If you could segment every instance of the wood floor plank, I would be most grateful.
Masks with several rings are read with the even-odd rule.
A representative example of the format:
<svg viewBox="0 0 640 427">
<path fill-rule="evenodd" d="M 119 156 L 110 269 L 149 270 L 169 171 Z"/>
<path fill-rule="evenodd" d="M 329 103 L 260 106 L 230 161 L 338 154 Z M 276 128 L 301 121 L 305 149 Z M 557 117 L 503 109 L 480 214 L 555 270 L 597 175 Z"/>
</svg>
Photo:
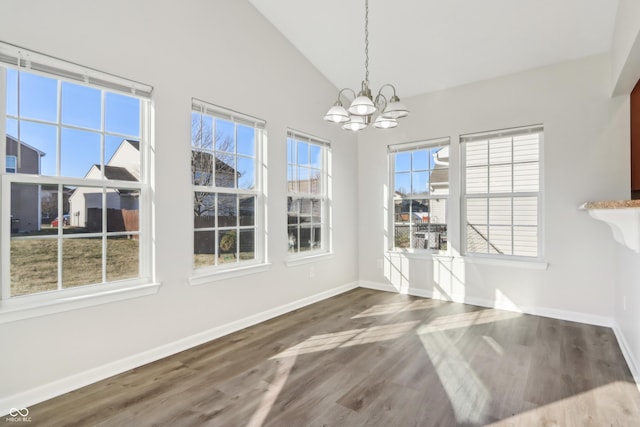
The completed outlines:
<svg viewBox="0 0 640 427">
<path fill-rule="evenodd" d="M 33 426 L 273 426 L 533 426 L 640 426 L 640 395 L 611 329 L 467 305 L 363 289 L 356 289 L 113 377 L 29 408 Z"/>
</svg>

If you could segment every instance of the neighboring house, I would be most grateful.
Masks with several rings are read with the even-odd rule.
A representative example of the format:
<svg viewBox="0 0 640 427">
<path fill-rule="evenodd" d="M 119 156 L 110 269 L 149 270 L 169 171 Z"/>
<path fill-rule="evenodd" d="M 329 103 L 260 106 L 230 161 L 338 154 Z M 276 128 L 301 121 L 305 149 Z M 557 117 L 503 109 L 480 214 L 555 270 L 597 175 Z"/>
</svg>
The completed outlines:
<svg viewBox="0 0 640 427">
<path fill-rule="evenodd" d="M 101 189 L 88 187 L 77 187 L 69 199 L 70 226 L 85 227 L 95 231 L 101 229 L 101 210 L 103 206 Z M 140 175 L 140 161 L 139 142 L 124 139 L 118 148 L 104 168 L 104 175 L 107 180 L 132 181 L 139 181 Z M 136 211 L 139 206 L 139 192 L 125 189 L 107 189 L 105 209 Z M 95 163 L 86 174 L 84 179 L 100 178 L 102 174 L 101 166 Z"/>
<path fill-rule="evenodd" d="M 40 185 L 14 183 L 11 187 L 11 233 L 20 233 L 36 231 L 40 230 L 41 220 L 41 208 L 40 197 L 41 189 Z M 6 173 L 40 174 L 41 168 L 41 159 L 45 153 L 7 134 L 6 139 Z"/>
</svg>

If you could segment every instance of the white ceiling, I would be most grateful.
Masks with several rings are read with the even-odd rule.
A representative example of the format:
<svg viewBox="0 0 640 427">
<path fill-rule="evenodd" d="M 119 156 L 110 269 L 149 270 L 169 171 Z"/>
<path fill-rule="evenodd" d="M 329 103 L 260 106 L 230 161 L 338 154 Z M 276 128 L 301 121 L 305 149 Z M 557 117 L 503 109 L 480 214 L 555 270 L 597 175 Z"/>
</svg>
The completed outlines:
<svg viewBox="0 0 640 427">
<path fill-rule="evenodd" d="M 523 70 L 608 51 L 611 43 L 618 0 L 370 0 L 369 5 L 369 65 L 371 86 L 374 93 L 382 83 L 393 83 L 401 98 L 499 76 Z M 338 88 L 350 87 L 357 91 L 364 76 L 364 0 L 249 0 L 298 50 Z"/>
</svg>

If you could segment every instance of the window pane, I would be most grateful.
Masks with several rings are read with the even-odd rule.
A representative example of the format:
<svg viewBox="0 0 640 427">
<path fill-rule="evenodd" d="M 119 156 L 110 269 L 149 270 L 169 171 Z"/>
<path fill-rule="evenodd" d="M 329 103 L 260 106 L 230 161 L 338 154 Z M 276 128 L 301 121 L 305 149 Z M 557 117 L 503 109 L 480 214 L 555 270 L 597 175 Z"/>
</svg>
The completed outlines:
<svg viewBox="0 0 640 427">
<path fill-rule="evenodd" d="M 394 234 L 394 247 L 399 248 L 410 248 L 410 235 L 411 231 L 409 223 L 404 222 L 402 223 L 396 223 L 394 229 L 395 227 Z M 406 214 L 407 219 L 408 218 L 409 214 Z"/>
<path fill-rule="evenodd" d="M 312 248 L 315 249 L 320 249 L 322 246 L 322 237 L 321 228 L 320 226 L 316 226 L 312 228 L 312 242 L 313 240 Z"/>
<path fill-rule="evenodd" d="M 515 226 L 513 231 L 514 235 L 514 255 L 525 256 L 538 256 L 537 249 L 538 242 L 537 239 L 538 232 L 537 227 Z"/>
<path fill-rule="evenodd" d="M 309 199 L 301 199 L 299 200 L 300 204 L 300 209 L 299 213 L 300 223 L 310 223 L 311 221 L 312 205 L 312 201 Z"/>
<path fill-rule="evenodd" d="M 298 224 L 299 217 L 300 203 L 300 199 L 295 199 L 291 197 L 288 197 L 288 201 L 287 205 L 288 209 L 288 224 Z"/>
<path fill-rule="evenodd" d="M 35 184 L 11 183 L 11 209 L 10 213 L 11 219 L 11 230 L 12 234 L 27 235 L 36 235 L 41 234 L 41 219 L 38 212 L 42 208 L 40 196 L 40 186 Z M 52 234 L 50 232 L 45 234 Z"/>
<path fill-rule="evenodd" d="M 424 149 L 422 150 L 412 151 L 412 171 L 423 170 L 427 170 L 432 168 L 430 164 L 430 154 L 429 150 Z"/>
<path fill-rule="evenodd" d="M 482 198 L 480 199 L 475 198 L 471 199 L 467 199 L 467 207 L 466 211 L 467 217 L 467 222 L 473 225 L 477 225 L 481 224 L 484 225 L 488 224 L 488 199 Z"/>
<path fill-rule="evenodd" d="M 255 232 L 252 228 L 251 230 L 240 230 L 239 248 L 239 252 L 240 260 L 248 260 L 255 259 Z"/>
<path fill-rule="evenodd" d="M 140 142 L 132 139 L 123 139 L 120 137 L 105 135 L 105 160 L 106 168 L 105 170 L 107 179 L 128 181 L 140 181 L 141 173 L 141 165 Z"/>
<path fill-rule="evenodd" d="M 255 189 L 255 161 L 253 158 L 249 158 L 238 156 L 237 159 L 238 183 L 238 188 L 243 189 Z"/>
<path fill-rule="evenodd" d="M 238 225 L 237 207 L 238 195 L 219 194 L 218 197 L 218 213 L 217 211 L 218 225 L 220 227 L 234 227 Z"/>
<path fill-rule="evenodd" d="M 196 229 L 201 228 L 210 228 L 215 227 L 215 193 L 195 192 L 194 195 L 194 226 Z M 214 247 L 213 243 L 210 247 Z"/>
<path fill-rule="evenodd" d="M 239 202 L 240 216 L 240 226 L 251 226 L 255 225 L 255 197 L 251 196 L 240 196 Z"/>
<path fill-rule="evenodd" d="M 411 152 L 401 152 L 395 154 L 395 163 L 394 168 L 395 172 L 407 172 L 411 170 Z"/>
<path fill-rule="evenodd" d="M 488 168 L 485 166 L 480 166 L 476 167 L 471 167 L 466 169 L 466 194 L 483 194 L 488 192 L 489 179 L 488 176 Z"/>
<path fill-rule="evenodd" d="M 305 226 L 301 226 L 299 232 L 299 248 L 300 252 L 310 251 L 313 247 L 312 246 L 312 240 L 311 236 L 312 232 L 312 228 L 307 225 Z"/>
<path fill-rule="evenodd" d="M 296 142 L 293 138 L 288 138 L 287 141 L 287 159 L 288 164 L 295 164 L 296 162 L 297 157 L 296 146 Z"/>
<path fill-rule="evenodd" d="M 66 288 L 90 284 L 102 283 L 102 238 L 69 238 L 62 241 L 63 254 L 62 255 L 62 287 Z"/>
<path fill-rule="evenodd" d="M 191 163 L 192 185 L 209 186 L 213 185 L 213 157 L 212 153 L 192 150 L 191 155 Z"/>
<path fill-rule="evenodd" d="M 215 265 L 215 247 L 216 249 L 215 231 L 194 231 L 194 268 L 206 267 Z"/>
<path fill-rule="evenodd" d="M 139 277 L 139 241 L 136 235 L 129 235 L 125 236 L 111 236 L 107 238 L 107 264 L 106 269 L 107 281 L 130 279 Z"/>
<path fill-rule="evenodd" d="M 511 206 L 512 198 L 495 198 L 493 199 L 489 199 L 489 224 L 494 225 L 510 225 L 512 222 L 512 217 L 511 219 L 512 211 Z"/>
<path fill-rule="evenodd" d="M 534 134 L 532 135 L 523 135 L 514 137 L 513 142 L 513 162 L 539 162 L 539 146 L 540 134 Z"/>
<path fill-rule="evenodd" d="M 107 189 L 107 232 L 130 232 L 139 231 L 139 190 L 121 189 Z"/>
<path fill-rule="evenodd" d="M 322 174 L 321 170 L 313 169 L 308 170 L 310 174 L 309 187 L 309 192 L 312 194 L 322 194 L 322 182 L 321 180 Z"/>
<path fill-rule="evenodd" d="M 312 199 L 311 202 L 311 222 L 315 224 L 320 224 L 321 222 L 322 205 L 322 201 L 318 199 Z"/>
<path fill-rule="evenodd" d="M 197 150 L 213 151 L 213 121 L 212 117 L 198 113 L 192 111 L 191 139 L 192 147 Z"/>
<path fill-rule="evenodd" d="M 497 253 L 507 255 L 512 255 L 512 230 L 511 226 L 491 226 L 490 229 L 490 245 L 489 245 L 491 253 Z"/>
<path fill-rule="evenodd" d="M 429 188 L 432 195 L 445 195 L 445 196 L 449 194 L 449 170 L 450 169 L 436 165 L 436 169 L 430 172 L 429 179 Z"/>
<path fill-rule="evenodd" d="M 62 82 L 61 94 L 62 102 L 61 118 L 63 124 L 72 125 L 99 130 L 101 127 L 101 114 L 102 110 L 101 99 L 101 91 L 96 89 L 67 82 Z"/>
<path fill-rule="evenodd" d="M 100 167 L 101 160 L 101 147 L 100 134 L 91 132 L 82 131 L 66 128 L 62 128 L 62 142 L 61 153 L 62 157 L 61 168 L 61 175 L 71 177 L 94 179 L 101 179 L 102 175 Z"/>
<path fill-rule="evenodd" d="M 242 125 L 237 125 L 237 140 L 238 148 L 237 153 L 241 155 L 245 155 L 251 157 L 255 157 L 255 130 L 254 128 Z"/>
<path fill-rule="evenodd" d="M 10 264 L 11 286 L 11 296 L 17 296 L 55 290 L 57 289 L 58 263 L 58 245 L 56 239 L 31 239 L 25 240 L 15 239 L 11 239 L 11 257 Z"/>
<path fill-rule="evenodd" d="M 514 223 L 516 225 L 536 226 L 538 223 L 538 213 L 537 198 L 533 197 L 518 197 L 513 199 Z"/>
<path fill-rule="evenodd" d="M 229 263 L 233 263 L 237 262 L 237 235 L 236 230 L 229 230 L 225 231 L 219 231 L 219 254 L 218 263 L 221 264 Z"/>
<path fill-rule="evenodd" d="M 296 226 L 289 226 L 288 229 L 288 252 L 294 252 L 292 253 L 298 252 L 298 244 L 299 238 L 298 234 L 299 228 Z"/>
<path fill-rule="evenodd" d="M 64 215 L 64 233 L 89 233 L 102 232 L 103 218 L 103 192 L 102 188 L 90 187 L 70 187 L 69 209 Z M 59 220 L 56 225 L 63 227 L 62 223 Z"/>
<path fill-rule="evenodd" d="M 488 141 L 480 141 L 465 143 L 465 148 L 466 166 L 483 166 L 488 164 Z"/>
<path fill-rule="evenodd" d="M 20 72 L 20 116 L 24 118 L 29 118 L 53 122 L 57 122 L 58 98 L 58 80 L 25 72 Z"/>
<path fill-rule="evenodd" d="M 311 165 L 313 168 L 320 169 L 322 168 L 322 149 L 319 145 L 315 144 L 311 144 L 310 147 L 310 155 Z"/>
<path fill-rule="evenodd" d="M 6 114 L 8 115 L 17 116 L 18 112 L 17 101 L 18 97 L 17 82 L 17 70 L 11 69 L 6 69 Z"/>
<path fill-rule="evenodd" d="M 429 190 L 429 174 L 428 170 L 423 172 L 412 172 L 412 195 L 421 195 L 428 194 Z"/>
<path fill-rule="evenodd" d="M 297 148 L 297 160 L 299 165 L 305 166 L 309 166 L 310 164 L 310 155 L 309 144 L 308 144 L 304 142 L 298 141 Z"/>
<path fill-rule="evenodd" d="M 235 174 L 236 170 L 235 159 L 234 155 L 216 153 L 215 158 L 215 185 L 219 187 L 230 188 L 235 188 Z"/>
<path fill-rule="evenodd" d="M 488 240 L 488 226 L 475 225 L 467 223 L 467 252 L 472 253 L 488 253 L 489 249 Z"/>
<path fill-rule="evenodd" d="M 234 123 L 221 119 L 215 118 L 215 150 L 220 152 L 235 153 L 235 128 Z"/>
<path fill-rule="evenodd" d="M 298 167 L 298 191 L 301 193 L 310 193 L 310 181 L 309 183 L 310 175 L 310 170 L 306 167 Z"/>
<path fill-rule="evenodd" d="M 17 120 L 11 119 L 7 119 L 6 122 L 6 135 L 17 139 L 18 135 L 18 129 Z"/>
<path fill-rule="evenodd" d="M 61 188 L 63 189 L 63 212 L 69 212 L 69 199 L 71 192 L 71 188 L 58 185 L 41 185 L 40 188 L 41 210 L 41 232 L 44 234 L 57 234 L 57 226 L 60 221 L 54 222 L 58 215 L 58 194 Z"/>
<path fill-rule="evenodd" d="M 535 192 L 539 191 L 539 163 L 522 163 L 520 164 L 514 164 L 514 192 Z"/>
<path fill-rule="evenodd" d="M 512 164 L 504 165 L 490 166 L 489 171 L 489 193 L 506 193 L 512 191 Z"/>
<path fill-rule="evenodd" d="M 511 149 L 512 149 L 511 138 L 503 138 L 501 139 L 494 139 L 490 141 L 489 146 L 489 154 L 490 164 L 494 165 L 499 164 L 507 164 L 512 162 Z"/>
<path fill-rule="evenodd" d="M 140 134 L 140 106 L 141 104 L 139 99 L 119 94 L 107 92 L 105 96 L 105 127 L 107 132 L 112 132 L 139 138 Z"/>
<path fill-rule="evenodd" d="M 299 191 L 299 189 L 297 177 L 297 168 L 294 166 L 287 166 L 288 191 L 291 192 L 295 193 Z"/>
<path fill-rule="evenodd" d="M 57 172 L 56 164 L 57 146 L 57 128 L 53 126 L 22 121 L 20 125 L 21 127 L 21 141 L 30 146 L 21 145 L 22 155 L 21 161 L 24 162 L 27 156 L 29 158 L 28 163 L 21 164 L 20 173 L 37 174 L 55 176 Z"/>
<path fill-rule="evenodd" d="M 410 173 L 396 173 L 394 182 L 395 192 L 396 192 L 402 195 L 406 195 L 410 194 L 411 188 L 411 177 Z"/>
</svg>

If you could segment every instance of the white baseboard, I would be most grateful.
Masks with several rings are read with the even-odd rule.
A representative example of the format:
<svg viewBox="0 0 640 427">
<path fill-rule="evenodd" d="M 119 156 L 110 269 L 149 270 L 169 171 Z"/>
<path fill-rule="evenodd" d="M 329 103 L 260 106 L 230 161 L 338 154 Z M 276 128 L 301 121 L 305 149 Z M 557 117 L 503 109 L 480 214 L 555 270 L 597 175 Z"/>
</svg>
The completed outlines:
<svg viewBox="0 0 640 427">
<path fill-rule="evenodd" d="M 172 355 L 267 320 L 359 287 L 357 282 L 352 282 L 269 310 L 189 336 L 178 340 L 83 372 L 10 396 L 0 398 L 0 414 L 8 414 L 12 408 L 26 408 L 30 406 L 135 368 Z"/>
<path fill-rule="evenodd" d="M 365 288 L 398 293 L 427 298 L 463 303 L 485 307 L 540 316 L 601 326 L 609 327 L 613 327 L 613 319 L 603 316 L 597 316 L 578 312 L 566 311 L 543 307 L 520 306 L 510 302 L 498 301 L 462 295 L 450 295 L 448 298 L 440 294 L 436 294 L 429 290 L 411 287 L 399 289 L 390 284 L 365 281 L 360 281 L 359 286 Z"/>
<path fill-rule="evenodd" d="M 624 334 L 621 329 L 617 321 L 614 321 L 613 330 L 617 339 L 619 346 L 625 359 L 636 384 L 636 385 L 640 391 L 640 374 L 639 365 L 636 360 L 626 339 Z"/>
</svg>

